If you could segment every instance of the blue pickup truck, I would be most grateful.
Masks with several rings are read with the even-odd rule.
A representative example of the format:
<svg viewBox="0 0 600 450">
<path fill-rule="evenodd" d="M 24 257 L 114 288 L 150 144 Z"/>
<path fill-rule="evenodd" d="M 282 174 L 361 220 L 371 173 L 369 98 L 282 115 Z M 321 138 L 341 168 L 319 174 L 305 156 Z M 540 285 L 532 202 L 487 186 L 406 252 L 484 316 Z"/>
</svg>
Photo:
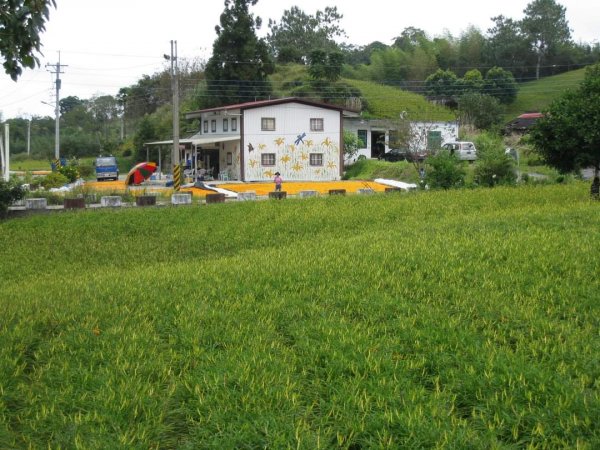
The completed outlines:
<svg viewBox="0 0 600 450">
<path fill-rule="evenodd" d="M 103 156 L 96 158 L 95 163 L 95 168 L 97 181 L 107 180 L 109 179 L 118 180 L 119 172 L 116 159 L 114 156 L 108 156 L 102 157 Z"/>
</svg>

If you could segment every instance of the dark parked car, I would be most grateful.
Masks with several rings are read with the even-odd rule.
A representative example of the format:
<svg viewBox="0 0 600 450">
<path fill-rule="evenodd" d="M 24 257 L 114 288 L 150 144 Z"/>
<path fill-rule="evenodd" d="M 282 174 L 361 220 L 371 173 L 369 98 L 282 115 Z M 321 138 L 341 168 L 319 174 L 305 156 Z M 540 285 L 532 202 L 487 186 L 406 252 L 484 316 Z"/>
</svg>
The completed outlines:
<svg viewBox="0 0 600 450">
<path fill-rule="evenodd" d="M 412 161 L 421 162 L 431 154 L 427 151 L 412 152 L 408 150 L 404 149 L 393 149 L 383 155 L 379 158 L 389 162 L 402 161 L 406 160 L 412 162 Z"/>
<path fill-rule="evenodd" d="M 411 156 L 409 151 L 404 149 L 391 149 L 390 151 L 380 156 L 379 158 L 389 162 L 393 162 L 406 160 L 410 160 Z"/>
</svg>

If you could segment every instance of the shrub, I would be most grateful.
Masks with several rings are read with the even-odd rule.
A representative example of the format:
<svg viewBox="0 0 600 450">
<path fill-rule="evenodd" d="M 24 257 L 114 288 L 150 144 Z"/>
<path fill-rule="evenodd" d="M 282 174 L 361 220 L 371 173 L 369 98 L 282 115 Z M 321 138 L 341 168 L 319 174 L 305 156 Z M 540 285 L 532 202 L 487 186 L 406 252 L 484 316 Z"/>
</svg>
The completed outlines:
<svg viewBox="0 0 600 450">
<path fill-rule="evenodd" d="M 67 178 L 69 183 L 71 183 L 75 181 L 79 178 L 79 172 L 77 167 L 72 165 L 68 165 L 66 166 L 61 166 L 58 170 L 59 173 L 63 175 Z"/>
<path fill-rule="evenodd" d="M 81 178 L 89 178 L 95 175 L 95 170 L 93 166 L 89 165 L 82 165 L 78 167 L 78 171 Z"/>
<path fill-rule="evenodd" d="M 41 184 L 45 189 L 56 188 L 63 186 L 69 183 L 69 179 L 66 176 L 59 172 L 52 172 L 46 176 L 42 179 Z"/>
<path fill-rule="evenodd" d="M 491 187 L 500 184 L 514 184 L 516 181 L 516 174 L 514 168 L 514 160 L 500 149 L 486 152 L 482 156 L 478 161 L 475 168 L 475 179 L 478 184 Z"/>
<path fill-rule="evenodd" d="M 430 167 L 425 178 L 425 182 L 432 188 L 438 188 L 449 189 L 455 187 L 459 187 L 464 185 L 465 171 L 459 159 L 455 156 L 450 154 L 447 150 L 438 151 L 435 156 L 427 158 L 426 162 Z"/>
<path fill-rule="evenodd" d="M 9 180 L 8 182 L 0 179 L 0 217 L 4 216 L 4 215 L 8 209 L 8 207 L 16 201 L 21 199 L 25 196 L 25 191 L 21 185 L 17 183 L 14 179 Z"/>
</svg>

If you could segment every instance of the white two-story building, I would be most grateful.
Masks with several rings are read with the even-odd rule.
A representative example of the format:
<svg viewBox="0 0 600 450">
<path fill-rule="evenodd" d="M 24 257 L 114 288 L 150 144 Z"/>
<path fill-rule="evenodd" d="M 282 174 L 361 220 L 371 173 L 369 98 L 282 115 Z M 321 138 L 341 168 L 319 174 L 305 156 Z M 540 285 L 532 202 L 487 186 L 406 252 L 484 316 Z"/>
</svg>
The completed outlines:
<svg viewBox="0 0 600 450">
<path fill-rule="evenodd" d="M 209 176 L 223 180 L 256 181 L 271 181 L 277 171 L 287 181 L 297 180 L 318 181 L 340 180 L 343 172 L 343 125 L 342 108 L 297 98 L 284 98 L 275 100 L 257 101 L 190 112 L 185 114 L 186 119 L 200 121 L 200 131 L 192 137 L 180 139 L 182 162 L 188 166 L 194 177 L 203 168 Z M 167 144 L 172 141 L 165 141 L 148 144 Z"/>
</svg>

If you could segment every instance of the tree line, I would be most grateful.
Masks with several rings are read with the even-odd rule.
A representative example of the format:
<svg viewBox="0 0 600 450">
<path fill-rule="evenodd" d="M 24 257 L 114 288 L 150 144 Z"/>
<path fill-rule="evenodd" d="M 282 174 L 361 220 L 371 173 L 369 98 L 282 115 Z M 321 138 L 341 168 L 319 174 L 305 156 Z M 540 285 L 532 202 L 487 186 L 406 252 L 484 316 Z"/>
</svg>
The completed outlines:
<svg viewBox="0 0 600 450">
<path fill-rule="evenodd" d="M 413 27 L 403 29 L 389 46 L 377 40 L 363 47 L 339 42 L 347 36 L 340 25 L 343 15 L 333 6 L 309 15 L 297 6 L 285 11 L 279 21 L 269 20 L 266 38 L 260 39 L 256 33 L 262 26 L 262 19 L 253 15 L 250 9 L 259 0 L 225 0 L 210 60 L 185 62 L 180 69 L 181 111 L 273 97 L 274 93 L 271 77 L 279 64 L 297 64 L 306 67 L 307 81 L 288 80 L 287 92 L 301 96 L 315 96 L 327 101 L 348 97 L 359 97 L 360 93 L 338 81 L 341 77 L 373 81 L 420 93 L 434 101 L 458 108 L 459 113 L 478 126 L 485 127 L 499 118 L 498 105 L 509 103 L 516 97 L 516 83 L 581 67 L 600 60 L 600 45 L 573 42 L 566 18 L 566 9 L 554 0 L 534 0 L 525 6 L 523 19 L 517 20 L 500 15 L 492 18 L 492 27 L 484 31 L 471 25 L 457 37 L 447 33 L 431 37 L 423 30 Z M 86 100 L 70 97 L 61 100 L 61 155 L 81 156 L 118 151 L 144 156 L 143 141 L 171 138 L 171 75 L 166 69 L 160 73 L 142 76 L 137 83 L 123 88 L 114 96 L 101 96 Z M 31 125 L 31 153 L 50 158 L 53 151 L 53 118 L 33 117 Z M 15 118 L 12 122 L 12 153 L 26 152 L 27 120 Z M 47 8 L 36 15 L 40 31 L 44 23 L 38 21 L 49 13 Z M 15 57 L 5 69 L 15 70 Z M 181 133 L 186 134 L 188 124 L 183 120 Z M 492 118 L 481 117 L 488 111 L 495 111 Z M 24 67 L 30 63 L 30 59 L 23 59 Z M 32 52 L 38 42 L 34 38 Z"/>
</svg>

